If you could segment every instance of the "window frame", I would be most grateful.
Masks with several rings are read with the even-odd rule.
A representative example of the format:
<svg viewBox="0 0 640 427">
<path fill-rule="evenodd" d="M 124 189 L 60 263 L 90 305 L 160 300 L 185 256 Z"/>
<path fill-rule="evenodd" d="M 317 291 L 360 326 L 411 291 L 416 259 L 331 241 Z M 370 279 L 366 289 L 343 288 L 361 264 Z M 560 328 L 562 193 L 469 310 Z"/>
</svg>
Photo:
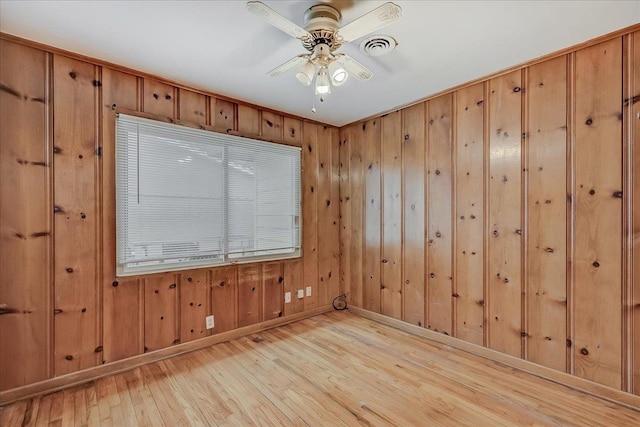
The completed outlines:
<svg viewBox="0 0 640 427">
<path fill-rule="evenodd" d="M 222 132 L 218 129 L 209 126 L 184 123 L 178 120 L 168 122 L 147 114 L 126 110 L 116 112 L 114 123 L 114 164 L 115 218 L 116 222 L 115 233 L 115 256 L 116 277 L 126 277 L 160 273 L 165 273 L 204 268 L 212 268 L 240 264 L 298 259 L 302 257 L 303 221 L 303 193 L 302 189 L 303 169 L 302 161 L 303 157 L 301 147 L 295 144 L 262 139 L 257 135 L 247 136 L 235 131 Z M 118 170 L 119 166 L 118 141 L 118 118 L 121 114 L 132 119 L 153 122 L 163 125 L 182 127 L 190 131 L 216 134 L 223 139 L 228 138 L 225 144 L 231 144 L 234 139 L 246 141 L 250 143 L 266 144 L 287 147 L 297 151 L 299 156 L 298 162 L 297 179 L 298 186 L 297 197 L 298 204 L 297 211 L 297 240 L 298 244 L 291 253 L 263 254 L 239 257 L 229 257 L 230 253 L 227 251 L 229 243 L 229 225 L 228 221 L 229 203 L 229 190 L 228 185 L 229 177 L 226 164 L 224 168 L 223 179 L 223 221 L 222 240 L 225 250 L 218 262 L 210 259 L 201 261 L 195 260 L 169 264 L 156 264 L 144 266 L 131 267 L 119 262 L 120 235 L 118 190 L 120 177 Z M 224 146 L 225 157 L 227 152 L 227 146 Z M 269 251 L 268 248 L 261 251 Z M 248 250 L 244 252 L 255 252 Z"/>
</svg>

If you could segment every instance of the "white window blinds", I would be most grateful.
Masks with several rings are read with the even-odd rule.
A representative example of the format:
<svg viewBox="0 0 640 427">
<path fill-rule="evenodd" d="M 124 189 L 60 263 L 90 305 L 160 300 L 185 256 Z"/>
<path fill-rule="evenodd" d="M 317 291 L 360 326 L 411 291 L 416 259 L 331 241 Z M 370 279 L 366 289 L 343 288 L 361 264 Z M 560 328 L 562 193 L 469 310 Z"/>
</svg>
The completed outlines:
<svg viewBox="0 0 640 427">
<path fill-rule="evenodd" d="M 117 265 L 120 275 L 173 270 L 265 258 L 282 258 L 298 256 L 300 247 L 300 149 L 271 143 L 195 129 L 119 114 L 116 121 L 116 149 Z"/>
</svg>

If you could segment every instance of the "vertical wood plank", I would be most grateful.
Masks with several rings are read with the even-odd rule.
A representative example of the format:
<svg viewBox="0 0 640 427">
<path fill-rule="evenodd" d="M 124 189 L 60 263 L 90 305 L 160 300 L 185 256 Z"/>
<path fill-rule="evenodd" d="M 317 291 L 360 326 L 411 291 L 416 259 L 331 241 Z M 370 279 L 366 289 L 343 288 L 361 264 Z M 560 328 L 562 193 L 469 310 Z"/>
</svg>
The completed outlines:
<svg viewBox="0 0 640 427">
<path fill-rule="evenodd" d="M 521 235 L 522 231 L 521 218 L 522 203 L 521 198 L 522 167 L 521 162 L 521 73 L 519 70 L 489 81 L 490 96 L 489 101 L 490 144 L 489 221 L 490 230 L 489 241 L 489 347 L 517 357 L 521 356 L 522 331 L 521 326 Z"/>
<path fill-rule="evenodd" d="M 173 274 L 164 274 L 162 275 L 157 275 L 144 279 L 145 296 L 144 299 L 145 312 L 144 331 L 144 351 L 146 352 L 168 347 L 179 342 L 179 313 L 177 281 L 178 277 Z"/>
<path fill-rule="evenodd" d="M 137 80 L 135 76 L 106 68 L 102 68 L 102 74 L 102 200 L 102 228 L 103 256 L 102 256 L 103 361 L 110 362 L 132 356 L 141 353 L 144 346 L 143 339 L 143 306 L 144 288 L 138 280 L 121 280 L 116 277 L 116 223 L 115 168 L 115 117 L 118 107 L 134 111 L 138 109 Z"/>
<path fill-rule="evenodd" d="M 427 175 L 429 192 L 428 197 L 428 250 L 427 254 L 428 264 L 428 312 L 427 327 L 451 336 L 453 319 L 452 306 L 452 280 L 453 276 L 452 255 L 453 234 L 452 221 L 452 185 L 453 173 L 452 164 L 453 160 L 452 119 L 453 98 L 451 93 L 429 101 L 428 129 L 429 150 L 427 155 L 428 169 Z"/>
<path fill-rule="evenodd" d="M 261 133 L 262 137 L 268 140 L 276 142 L 283 142 L 283 119 L 282 115 L 279 115 L 272 112 L 266 111 L 261 111 Z"/>
<path fill-rule="evenodd" d="M 381 313 L 398 319 L 402 319 L 402 188 L 402 155 L 401 150 L 402 130 L 401 121 L 402 117 L 400 110 L 387 115 L 382 118 L 382 147 L 381 151 L 382 161 L 383 188 L 382 193 L 383 202 L 382 225 L 382 262 Z"/>
<path fill-rule="evenodd" d="M 403 141 L 402 146 L 403 170 L 403 242 L 404 246 L 403 253 L 403 321 L 421 326 L 425 325 L 425 208 L 425 161 L 426 157 L 425 122 L 425 102 L 403 109 Z"/>
<path fill-rule="evenodd" d="M 238 131 L 244 134 L 249 135 L 260 135 L 261 126 L 260 125 L 260 112 L 258 109 L 242 104 L 237 105 L 238 125 Z"/>
<path fill-rule="evenodd" d="M 194 270 L 194 271 L 182 273 L 179 278 L 180 310 L 180 342 L 182 343 L 205 337 L 210 334 L 206 327 L 206 317 L 209 312 L 210 288 L 208 277 L 208 272 L 205 270 Z"/>
<path fill-rule="evenodd" d="M 633 174 L 632 187 L 633 187 L 632 212 L 633 221 L 632 225 L 633 239 L 632 255 L 633 265 L 633 297 L 631 301 L 632 305 L 632 382 L 634 394 L 640 395 L 640 102 L 628 102 L 632 111 L 630 116 L 632 121 L 630 128 L 629 142 L 633 144 L 632 150 L 633 156 L 631 165 Z M 632 63 L 633 75 L 628 77 L 632 80 L 633 100 L 640 95 L 640 30 L 632 35 Z"/>
<path fill-rule="evenodd" d="M 455 337 L 483 346 L 484 292 L 484 211 L 485 207 L 484 190 L 484 83 L 479 83 L 456 92 L 456 125 L 457 129 L 456 150 L 456 269 L 455 273 L 457 285 L 456 324 Z"/>
<path fill-rule="evenodd" d="M 574 347 L 576 375 L 617 388 L 621 388 L 621 294 L 622 256 L 621 249 L 622 223 L 622 181 L 622 115 L 621 82 L 622 52 L 621 39 L 615 39 L 580 51 L 576 52 L 575 136 L 576 140 L 575 165 L 576 200 L 575 241 L 575 338 Z M 593 315 L 597 306 L 597 316 Z"/>
<path fill-rule="evenodd" d="M 269 320 L 283 316 L 283 305 L 284 297 L 283 284 L 284 280 L 283 271 L 283 264 L 279 262 L 277 263 L 266 263 L 262 265 L 263 270 L 262 272 L 263 302 L 263 311 L 264 315 L 262 320 Z"/>
<path fill-rule="evenodd" d="M 50 250 L 52 239 L 51 214 L 52 210 L 50 189 L 51 171 L 49 120 L 51 103 L 48 85 L 50 62 L 45 52 L 0 39 L 0 48 L 3 58 L 0 62 L 0 80 L 4 87 L 0 94 L 0 196 L 0 303 L 5 311 L 0 320 L 0 346 L 0 390 L 6 390 L 45 379 L 50 377 L 51 343 L 51 257 Z"/>
<path fill-rule="evenodd" d="M 364 262 L 363 255 L 363 251 L 364 237 L 363 233 L 364 223 L 364 198 L 361 190 L 364 184 L 364 164 L 363 160 L 364 152 L 364 133 L 366 129 L 366 124 L 357 124 L 352 127 L 348 134 L 350 138 L 349 145 L 349 162 L 350 166 L 349 173 L 349 178 L 351 189 L 349 197 L 350 207 L 350 252 L 349 283 L 351 295 L 351 303 L 359 307 L 363 307 L 364 283 L 363 278 L 364 274 L 363 269 Z"/>
<path fill-rule="evenodd" d="M 284 263 L 284 292 L 291 292 L 291 303 L 284 304 L 284 315 L 286 316 L 304 311 L 304 298 L 297 298 L 297 292 L 299 289 L 303 289 L 303 261 L 299 260 Z"/>
<path fill-rule="evenodd" d="M 215 326 L 211 333 L 216 334 L 237 328 L 238 326 L 238 288 L 237 284 L 238 270 L 236 266 L 218 268 L 211 270 L 211 307 L 210 312 L 214 317 Z"/>
<path fill-rule="evenodd" d="M 143 83 L 143 111 L 163 118 L 169 121 L 173 120 L 175 116 L 175 101 L 177 89 L 170 85 L 146 78 Z"/>
<path fill-rule="evenodd" d="M 330 297 L 330 303 L 337 296 L 341 294 L 340 289 L 340 189 L 340 174 L 339 165 L 340 137 L 338 128 L 331 127 L 329 132 L 330 134 L 331 157 L 330 164 L 330 180 L 331 194 L 330 198 L 331 202 L 330 217 L 330 230 L 328 238 L 330 242 L 331 258 L 330 272 L 328 276 L 327 290 Z"/>
<path fill-rule="evenodd" d="M 238 266 L 238 327 L 246 326 L 260 322 L 262 318 L 262 267 L 260 264 L 252 264 Z"/>
<path fill-rule="evenodd" d="M 304 265 L 304 287 L 311 287 L 311 296 L 303 298 L 305 310 L 315 308 L 317 304 L 318 264 L 318 174 L 318 133 L 316 124 L 304 121 L 303 126 L 302 169 L 302 193 L 303 201 L 302 210 L 303 234 L 302 246 Z"/>
<path fill-rule="evenodd" d="M 567 231 L 566 224 L 567 195 L 566 174 L 567 155 L 566 150 L 567 129 L 566 76 L 567 64 L 566 57 L 561 57 L 529 67 L 528 96 L 528 129 L 523 130 L 527 136 L 528 164 L 527 168 L 528 180 L 528 223 L 527 227 L 528 241 L 527 247 L 528 261 L 528 332 L 528 360 L 562 371 L 566 371 L 567 333 L 566 313 L 567 309 L 566 274 L 567 261 L 566 240 Z"/>
<path fill-rule="evenodd" d="M 351 209 L 351 181 L 350 177 L 351 169 L 350 164 L 351 128 L 340 128 L 340 135 L 339 159 L 340 179 L 340 187 L 339 191 L 340 195 L 340 231 L 339 235 L 340 241 L 340 293 L 349 294 L 349 302 L 357 305 L 354 301 L 351 292 Z"/>
<path fill-rule="evenodd" d="M 329 304 L 332 297 L 328 288 L 329 282 L 332 276 L 332 246 L 333 240 L 330 238 L 332 227 L 331 168 L 331 148 L 330 133 L 328 127 L 324 126 L 318 126 L 317 156 L 318 168 L 317 196 L 318 220 L 317 226 L 318 234 L 318 271 L 317 304 L 320 306 Z"/>
<path fill-rule="evenodd" d="M 181 121 L 203 125 L 207 125 L 207 102 L 208 104 L 207 96 L 191 91 L 184 89 L 179 89 L 179 118 Z"/>
<path fill-rule="evenodd" d="M 283 141 L 288 144 L 296 146 L 301 146 L 302 142 L 302 123 L 300 120 L 285 116 L 283 122 Z"/>
<path fill-rule="evenodd" d="M 381 261 L 382 257 L 381 232 L 381 208 L 382 204 L 381 187 L 381 119 L 374 119 L 365 123 L 364 134 L 364 157 L 363 161 L 364 171 L 364 233 L 363 308 L 379 313 L 381 309 Z"/>
<path fill-rule="evenodd" d="M 236 104 L 232 102 L 212 97 L 210 98 L 211 106 L 210 108 L 211 112 L 211 125 L 215 127 L 218 130 L 223 132 L 236 130 L 235 120 L 236 108 Z"/>
<path fill-rule="evenodd" d="M 54 241 L 55 267 L 55 333 L 54 348 L 55 376 L 95 366 L 101 361 L 101 355 L 97 350 L 100 341 L 99 326 L 99 275 L 98 268 L 99 251 L 98 208 L 97 191 L 98 187 L 97 124 L 96 102 L 97 98 L 96 68 L 91 64 L 54 55 L 54 172 L 55 236 Z"/>
</svg>

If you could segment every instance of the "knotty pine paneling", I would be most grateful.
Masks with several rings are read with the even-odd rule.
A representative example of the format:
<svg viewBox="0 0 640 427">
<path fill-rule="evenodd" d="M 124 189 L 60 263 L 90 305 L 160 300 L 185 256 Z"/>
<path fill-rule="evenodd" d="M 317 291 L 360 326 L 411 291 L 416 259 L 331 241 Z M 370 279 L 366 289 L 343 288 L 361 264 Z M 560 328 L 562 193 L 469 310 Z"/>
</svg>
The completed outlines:
<svg viewBox="0 0 640 427">
<path fill-rule="evenodd" d="M 522 269 L 522 188 L 521 105 L 522 84 L 520 70 L 489 80 L 489 187 L 488 191 L 489 205 L 489 248 L 488 319 L 489 347 L 508 354 L 519 357 L 522 351 Z"/>
<path fill-rule="evenodd" d="M 628 77 L 632 80 L 632 97 L 624 103 L 630 107 L 632 113 L 628 116 L 632 122 L 629 131 L 628 141 L 632 146 L 633 156 L 631 160 L 632 174 L 632 231 L 633 235 L 632 260 L 633 265 L 632 272 L 633 286 L 631 303 L 632 307 L 631 313 L 632 317 L 631 339 L 632 359 L 632 392 L 640 396 L 640 31 L 636 31 L 630 39 L 632 44 L 632 56 L 631 60 L 633 75 Z"/>
<path fill-rule="evenodd" d="M 427 243 L 427 328 L 449 335 L 452 335 L 453 319 L 452 313 L 453 275 L 452 255 L 453 233 L 452 221 L 453 147 L 453 98 L 450 93 L 428 101 L 428 116 L 427 127 L 429 146 L 427 157 L 428 214 Z"/>
<path fill-rule="evenodd" d="M 179 119 L 182 121 L 202 125 L 209 125 L 208 121 L 207 106 L 209 102 L 206 96 L 186 89 L 179 89 Z"/>
<path fill-rule="evenodd" d="M 403 321 L 423 327 L 425 320 L 425 196 L 426 156 L 425 103 L 419 103 L 402 111 L 403 131 L 402 143 L 403 215 L 403 237 L 404 255 L 402 259 L 403 267 L 402 291 L 403 311 Z"/>
<path fill-rule="evenodd" d="M 211 269 L 211 289 L 210 293 L 211 299 L 211 305 L 210 314 L 214 315 L 214 321 L 215 325 L 211 332 L 215 334 L 228 331 L 238 327 L 238 291 L 237 280 L 238 270 L 237 266 L 231 266 Z"/>
<path fill-rule="evenodd" d="M 180 315 L 179 310 L 178 275 L 172 274 L 161 274 L 144 279 L 144 351 L 152 351 L 170 346 L 179 342 L 179 323 Z"/>
<path fill-rule="evenodd" d="M 116 244 L 115 147 L 115 124 L 116 112 L 118 108 L 134 111 L 139 109 L 138 87 L 142 80 L 133 75 L 103 67 L 102 72 L 102 170 L 102 259 L 103 361 L 110 362 L 142 353 L 144 348 L 144 287 L 138 279 L 122 280 L 116 276 Z"/>
<path fill-rule="evenodd" d="M 275 263 L 268 263 L 262 265 L 263 270 L 262 274 L 263 302 L 263 306 L 264 320 L 269 320 L 283 316 L 283 311 L 284 291 L 283 284 L 284 280 L 283 271 L 283 265 L 280 261 Z"/>
<path fill-rule="evenodd" d="M 251 264 L 238 266 L 238 326 L 241 327 L 255 324 L 261 321 L 263 317 L 262 308 L 262 286 L 263 282 L 262 277 L 262 266 L 259 264 Z"/>
<path fill-rule="evenodd" d="M 297 291 L 303 288 L 303 262 L 298 260 L 290 261 L 284 263 L 283 271 L 284 277 L 284 287 L 283 292 L 291 292 L 291 303 L 284 303 L 284 316 L 301 312 L 304 310 L 304 298 L 297 298 Z"/>
<path fill-rule="evenodd" d="M 0 341 L 0 391 L 45 379 L 50 376 L 51 338 L 49 331 L 52 319 L 51 300 L 51 278 L 52 211 L 49 207 L 52 195 L 50 186 L 52 149 L 49 134 L 51 104 L 47 84 L 50 74 L 50 55 L 39 50 L 0 40 L 0 52 L 11 60 L 0 60 L 0 115 L 2 122 L 0 126 Z"/>
<path fill-rule="evenodd" d="M 143 82 L 143 98 L 142 111 L 157 116 L 165 121 L 170 121 L 175 118 L 176 106 L 175 100 L 178 89 L 168 84 L 151 79 L 145 78 Z"/>
<path fill-rule="evenodd" d="M 302 249 L 304 257 L 304 270 L 303 274 L 305 291 L 304 306 L 305 310 L 317 307 L 318 277 L 318 245 L 319 241 L 318 230 L 318 211 L 320 204 L 318 200 L 318 178 L 319 172 L 318 139 L 318 133 L 316 124 L 305 121 L 303 125 L 302 154 L 302 217 L 303 221 L 302 228 Z M 311 296 L 306 296 L 306 287 L 311 287 Z"/>
<path fill-rule="evenodd" d="M 374 119 L 364 123 L 363 134 L 365 147 L 363 163 L 364 168 L 364 260 L 362 290 L 363 308 L 374 311 L 380 312 L 381 296 L 381 215 L 381 123 L 381 119 Z"/>
<path fill-rule="evenodd" d="M 621 251 L 622 223 L 622 40 L 619 38 L 576 52 L 575 57 L 575 237 L 575 294 L 573 299 L 575 316 L 575 337 L 573 345 L 576 375 L 617 388 L 621 386 L 621 300 L 622 255 Z M 594 307 L 599 314 L 594 318 Z"/>
<path fill-rule="evenodd" d="M 566 242 L 567 238 L 567 148 L 567 58 L 564 56 L 529 67 L 526 97 L 527 106 L 528 128 L 523 130 L 526 136 L 528 188 L 527 195 L 527 273 L 527 322 L 528 360 L 562 371 L 566 371 L 567 335 L 567 290 L 566 286 L 567 266 Z"/>
<path fill-rule="evenodd" d="M 261 116 L 261 133 L 262 137 L 268 140 L 273 141 L 279 142 L 283 140 L 283 116 L 270 112 L 262 111 Z"/>
<path fill-rule="evenodd" d="M 101 335 L 99 289 L 96 285 L 99 274 L 100 243 L 99 216 L 99 153 L 98 114 L 97 110 L 99 70 L 92 64 L 54 54 L 53 65 L 54 129 L 53 154 L 54 228 L 54 375 L 60 375 L 91 367 L 101 363 Z"/>
<path fill-rule="evenodd" d="M 364 147 L 364 132 L 366 132 L 366 124 L 363 126 L 356 126 L 348 132 L 346 141 L 349 146 L 349 180 L 354 191 L 349 192 L 348 196 L 348 202 L 351 207 L 350 216 L 346 224 L 350 224 L 349 237 L 350 249 L 349 249 L 351 264 L 348 269 L 349 273 L 349 288 L 352 302 L 360 307 L 363 303 L 363 275 L 364 259 L 363 250 L 364 198 L 361 189 L 364 182 L 364 163 L 363 159 Z"/>
<path fill-rule="evenodd" d="M 197 270 L 195 271 L 182 273 L 179 277 L 179 291 L 180 305 L 179 309 L 180 317 L 180 342 L 187 342 L 210 335 L 207 329 L 205 319 L 209 312 L 210 292 L 210 286 L 207 270 Z"/>
<path fill-rule="evenodd" d="M 484 166 L 485 153 L 484 146 L 484 83 L 479 83 L 456 92 L 456 139 L 455 144 L 456 180 L 456 246 L 456 268 L 454 273 L 456 278 L 456 323 L 455 336 L 469 342 L 482 345 L 484 341 L 484 217 L 485 200 L 483 196 L 485 171 Z"/>
<path fill-rule="evenodd" d="M 237 104 L 224 100 L 211 97 L 210 100 L 210 107 L 211 115 L 210 119 L 211 125 L 219 131 L 223 132 L 237 130 L 235 120 L 237 108 Z"/>
<path fill-rule="evenodd" d="M 244 105 L 237 105 L 238 125 L 238 131 L 245 135 L 249 136 L 254 135 L 260 135 L 261 131 L 261 122 L 260 118 L 261 112 L 256 108 L 250 106 Z"/>
<path fill-rule="evenodd" d="M 400 110 L 387 115 L 382 118 L 382 146 L 381 150 L 382 164 L 382 189 L 383 193 L 382 202 L 382 270 L 381 301 L 381 313 L 398 319 L 402 319 L 402 179 L 402 115 Z M 353 191 L 351 197 L 355 200 Z"/>
<path fill-rule="evenodd" d="M 194 338 L 239 327 L 238 266 L 119 278 L 115 271 L 115 158 L 114 127 L 117 111 L 138 111 L 162 121 L 180 120 L 192 124 L 209 125 L 221 132 L 240 130 L 292 145 L 311 147 L 315 152 L 306 158 L 307 181 L 315 187 L 305 197 L 313 203 L 303 206 L 302 220 L 316 236 L 308 255 L 285 264 L 297 266 L 288 271 L 295 288 L 313 287 L 312 298 L 296 299 L 289 305 L 300 310 L 329 302 L 339 293 L 339 146 L 338 129 L 301 120 L 222 99 L 111 66 L 105 67 L 73 59 L 73 55 L 55 55 L 2 37 L 0 69 L 2 111 L 0 173 L 2 181 L 0 214 L 2 279 L 0 302 L 21 312 L 0 315 L 0 339 L 19 333 L 21 338 L 12 346 L 0 346 L 0 360 L 8 375 L 0 375 L 0 391 L 48 378 L 56 374 L 71 372 L 105 362 L 111 362 Z M 244 301 L 242 323 L 261 321 L 262 296 L 255 310 L 251 299 Z M 323 260 L 318 260 L 318 226 L 326 235 Z M 214 314 L 216 327 L 211 331 L 202 330 L 205 314 Z M 323 169 L 323 205 L 318 204 L 318 170 Z M 315 300 L 321 271 L 326 286 L 322 301 Z M 270 125 L 261 123 L 260 117 L 281 127 L 269 135 Z M 196 277 L 199 287 L 190 289 L 187 279 Z M 263 283 L 259 280 L 257 292 L 261 294 Z M 284 303 L 281 295 L 276 303 Z"/>
<path fill-rule="evenodd" d="M 420 291 L 425 293 L 425 326 L 453 334 L 458 338 L 598 382 L 640 394 L 640 246 L 640 190 L 639 120 L 640 54 L 638 26 L 636 33 L 583 47 L 484 80 L 390 114 L 340 128 L 341 260 L 341 287 L 351 291 L 350 304 L 415 323 L 411 310 L 419 305 Z M 403 306 L 389 303 L 389 290 L 383 288 L 382 305 L 366 296 L 377 279 L 374 261 L 382 250 L 380 280 L 384 288 L 392 276 L 401 281 Z M 427 177 L 411 170 L 419 163 L 410 145 L 415 129 L 427 128 L 424 144 Z M 417 251 L 425 254 L 424 268 L 426 279 L 423 289 L 409 296 Z M 382 128 L 380 145 L 366 138 L 366 131 L 377 118 Z M 424 224 L 413 217 L 411 200 L 424 197 Z M 415 248 L 424 232 L 428 232 L 424 248 Z M 402 266 L 396 273 L 388 263 L 392 258 Z M 444 271 L 445 285 L 432 281 L 442 276 L 433 270 Z M 425 105 L 424 118 L 415 112 Z M 401 193 L 402 201 L 395 205 L 396 193 Z M 402 164 L 394 157 L 401 152 Z"/>
</svg>

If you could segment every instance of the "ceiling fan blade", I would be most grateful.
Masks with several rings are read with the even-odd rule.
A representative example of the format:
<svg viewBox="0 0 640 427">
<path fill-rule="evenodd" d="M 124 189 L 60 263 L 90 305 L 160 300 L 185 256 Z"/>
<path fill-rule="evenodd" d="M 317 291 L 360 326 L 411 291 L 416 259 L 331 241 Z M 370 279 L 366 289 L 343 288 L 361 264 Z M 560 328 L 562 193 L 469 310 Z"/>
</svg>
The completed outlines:
<svg viewBox="0 0 640 427">
<path fill-rule="evenodd" d="M 281 65 L 275 68 L 267 73 L 268 75 L 273 77 L 278 76 L 295 67 L 303 64 L 310 60 L 310 55 L 299 55 L 287 61 Z"/>
<path fill-rule="evenodd" d="M 337 33 L 340 40 L 340 36 L 344 43 L 352 41 L 386 26 L 398 20 L 401 16 L 401 8 L 392 2 L 388 2 L 362 16 L 339 29 Z"/>
<path fill-rule="evenodd" d="M 350 75 L 352 75 L 359 80 L 368 80 L 373 76 L 373 72 L 347 54 L 340 53 L 335 55 L 337 57 L 337 61 L 343 66 Z"/>
<path fill-rule="evenodd" d="M 302 39 L 310 38 L 311 36 L 307 31 L 284 17 L 260 1 L 248 1 L 246 5 L 248 10 L 254 14 L 262 18 L 267 22 L 272 25 L 295 38 Z"/>
</svg>

